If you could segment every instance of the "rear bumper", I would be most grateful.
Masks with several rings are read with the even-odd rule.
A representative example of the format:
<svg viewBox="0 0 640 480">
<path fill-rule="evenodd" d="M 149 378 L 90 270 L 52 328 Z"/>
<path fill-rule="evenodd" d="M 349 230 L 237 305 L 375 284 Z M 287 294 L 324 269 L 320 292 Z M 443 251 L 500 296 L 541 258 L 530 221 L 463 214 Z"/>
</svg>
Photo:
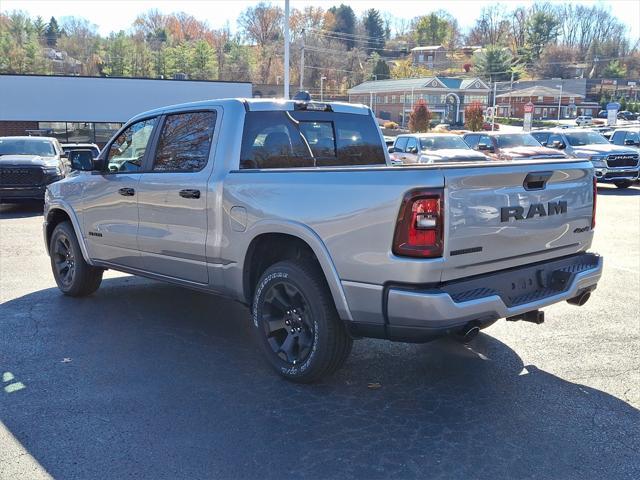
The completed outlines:
<svg viewBox="0 0 640 480">
<path fill-rule="evenodd" d="M 381 337 L 399 341 L 422 342 L 457 331 L 470 322 L 482 327 L 487 326 L 499 319 L 515 316 L 573 298 L 583 292 L 595 289 L 602 273 L 603 258 L 593 253 L 580 253 L 563 258 L 491 273 L 464 280 L 445 283 L 432 288 L 415 286 L 389 286 L 384 289 L 383 298 L 384 325 L 361 324 L 352 326 L 356 335 Z"/>
</svg>

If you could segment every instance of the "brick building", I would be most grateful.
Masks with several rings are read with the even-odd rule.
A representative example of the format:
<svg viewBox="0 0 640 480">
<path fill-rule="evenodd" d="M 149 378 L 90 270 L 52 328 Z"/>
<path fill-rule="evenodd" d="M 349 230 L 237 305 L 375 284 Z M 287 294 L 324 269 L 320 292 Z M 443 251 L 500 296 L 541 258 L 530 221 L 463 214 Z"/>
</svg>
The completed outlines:
<svg viewBox="0 0 640 480">
<path fill-rule="evenodd" d="M 425 100 L 432 114 L 432 119 L 439 120 L 451 124 L 464 123 L 464 110 L 467 105 L 476 101 L 487 107 L 490 88 L 479 78 L 429 77 L 426 78 L 370 81 L 358 85 L 348 90 L 349 99 L 350 103 L 358 103 L 369 105 L 374 111 L 377 117 L 394 121 L 402 125 L 407 125 L 409 114 L 418 100 Z"/>
<path fill-rule="evenodd" d="M 496 96 L 497 116 L 519 118 L 524 118 L 524 106 L 530 102 L 535 105 L 533 119 L 558 119 L 558 108 L 560 104 L 560 119 L 567 119 L 574 118 L 579 115 L 597 115 L 599 108 L 598 102 L 585 101 L 584 95 L 573 92 L 545 86 L 534 86 L 511 91 Z"/>
</svg>

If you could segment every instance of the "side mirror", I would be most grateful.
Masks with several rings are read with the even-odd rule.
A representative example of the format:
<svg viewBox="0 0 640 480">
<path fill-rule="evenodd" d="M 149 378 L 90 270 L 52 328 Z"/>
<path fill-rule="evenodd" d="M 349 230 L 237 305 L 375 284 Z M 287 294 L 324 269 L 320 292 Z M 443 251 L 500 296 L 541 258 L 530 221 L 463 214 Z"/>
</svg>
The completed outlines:
<svg viewBox="0 0 640 480">
<path fill-rule="evenodd" d="M 91 150 L 71 150 L 68 154 L 68 156 L 72 170 L 83 171 L 89 171 L 93 170 L 93 156 Z"/>
<path fill-rule="evenodd" d="M 480 151 L 491 151 L 494 149 L 488 145 L 484 143 L 480 143 L 477 145 L 477 149 Z"/>
<path fill-rule="evenodd" d="M 388 149 L 388 153 L 395 153 L 396 149 L 395 151 L 395 147 L 391 146 L 389 146 Z"/>
<path fill-rule="evenodd" d="M 633 146 L 638 145 L 640 142 L 637 142 L 632 139 L 626 139 L 625 138 L 624 145 L 628 145 Z"/>
<path fill-rule="evenodd" d="M 564 143 L 558 140 L 554 140 L 552 144 L 552 148 L 559 149 L 563 149 L 567 146 Z"/>
<path fill-rule="evenodd" d="M 418 153 L 418 149 L 417 147 L 413 147 L 409 149 L 409 153 L 413 154 L 417 154 Z"/>
</svg>

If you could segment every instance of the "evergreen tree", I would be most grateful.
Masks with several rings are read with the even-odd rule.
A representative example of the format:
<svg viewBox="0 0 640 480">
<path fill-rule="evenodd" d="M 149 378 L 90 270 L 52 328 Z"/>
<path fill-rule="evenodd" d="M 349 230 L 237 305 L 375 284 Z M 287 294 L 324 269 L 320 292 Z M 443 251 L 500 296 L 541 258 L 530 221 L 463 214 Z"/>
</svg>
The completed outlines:
<svg viewBox="0 0 640 480">
<path fill-rule="evenodd" d="M 369 9 L 366 13 L 363 22 L 368 39 L 366 46 L 367 53 L 379 52 L 383 49 L 385 42 L 385 34 L 384 23 L 378 10 L 374 9 Z"/>
<path fill-rule="evenodd" d="M 510 79 L 512 70 L 513 58 L 508 50 L 499 46 L 489 46 L 480 53 L 476 55 L 474 68 L 476 73 L 485 77 L 492 81 L 502 81 Z"/>
<path fill-rule="evenodd" d="M 377 80 L 383 80 L 388 79 L 391 77 L 389 65 L 382 59 L 378 59 L 374 66 L 373 70 L 373 74 Z"/>
<path fill-rule="evenodd" d="M 45 34 L 46 42 L 49 47 L 56 47 L 58 39 L 60 36 L 60 30 L 56 19 L 52 16 L 47 26 Z"/>
<path fill-rule="evenodd" d="M 335 33 L 335 37 L 340 39 L 349 51 L 355 46 L 355 40 L 353 36 L 356 32 L 356 18 L 352 8 L 349 6 L 342 4 L 338 7 L 330 7 L 329 12 L 333 14 L 334 20 L 331 30 Z"/>
</svg>

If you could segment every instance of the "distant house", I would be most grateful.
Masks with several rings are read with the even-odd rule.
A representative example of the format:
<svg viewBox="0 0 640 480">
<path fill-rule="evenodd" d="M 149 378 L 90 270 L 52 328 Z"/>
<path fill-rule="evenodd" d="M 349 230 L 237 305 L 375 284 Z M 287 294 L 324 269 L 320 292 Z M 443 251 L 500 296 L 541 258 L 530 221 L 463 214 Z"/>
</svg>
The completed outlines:
<svg viewBox="0 0 640 480">
<path fill-rule="evenodd" d="M 460 47 L 459 51 L 464 55 L 467 57 L 470 57 L 476 53 L 478 53 L 482 51 L 483 47 L 479 45 L 466 45 L 461 47 Z"/>
<path fill-rule="evenodd" d="M 524 118 L 524 106 L 529 102 L 534 105 L 533 119 L 553 119 L 558 118 L 558 109 L 560 106 L 560 118 L 573 118 L 579 115 L 595 115 L 598 111 L 598 104 L 594 102 L 588 102 L 584 100 L 584 95 L 557 88 L 553 88 L 545 86 L 534 86 L 516 90 L 496 96 L 497 115 L 500 116 L 520 118 Z"/>
<path fill-rule="evenodd" d="M 478 102 L 486 107 L 488 102 L 489 87 L 478 78 L 431 77 L 391 80 L 368 81 L 348 89 L 350 103 L 361 103 L 371 107 L 378 118 L 390 120 L 406 125 L 408 121 L 408 117 L 416 102 L 422 100 L 426 103 L 432 114 L 432 119 L 451 124 L 459 124 L 464 122 L 464 108 L 472 102 Z"/>
<path fill-rule="evenodd" d="M 441 45 L 437 45 L 433 46 L 423 46 L 412 48 L 411 51 L 412 63 L 417 66 L 423 66 L 431 69 L 436 68 L 440 68 L 447 63 L 447 56 L 445 47 Z"/>
</svg>

